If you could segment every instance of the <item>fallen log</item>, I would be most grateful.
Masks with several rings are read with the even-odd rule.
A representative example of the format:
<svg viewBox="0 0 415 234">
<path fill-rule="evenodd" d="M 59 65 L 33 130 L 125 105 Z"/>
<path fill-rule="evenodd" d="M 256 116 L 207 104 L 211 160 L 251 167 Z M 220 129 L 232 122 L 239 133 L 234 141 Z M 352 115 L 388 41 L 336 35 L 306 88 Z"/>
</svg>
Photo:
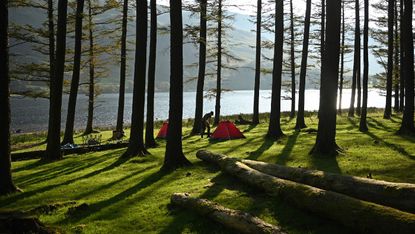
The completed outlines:
<svg viewBox="0 0 415 234">
<path fill-rule="evenodd" d="M 226 208 L 216 203 L 209 201 L 205 199 L 193 198 L 187 194 L 177 193 L 172 195 L 171 199 L 171 203 L 194 211 L 203 216 L 206 216 L 220 223 L 229 228 L 241 233 L 252 234 L 250 233 L 267 234 L 283 234 L 284 232 L 278 227 L 267 223 L 262 220 L 247 213 L 239 211 Z"/>
<path fill-rule="evenodd" d="M 407 212 L 415 213 L 415 185 L 407 183 L 396 183 L 364 178 L 337 174 L 314 170 L 309 170 L 301 168 L 297 168 L 287 167 L 279 165 L 250 160 L 241 160 L 241 162 L 254 169 L 267 174 L 283 179 L 285 179 L 323 189 L 333 191 L 351 196 L 360 199 L 396 208 Z"/>
<path fill-rule="evenodd" d="M 237 177 L 241 180 L 268 193 L 269 195 L 278 197 L 298 207 L 330 219 L 343 225 L 364 233 L 412 233 L 415 228 L 415 215 L 392 208 L 356 199 L 339 193 L 328 191 L 310 186 L 272 176 L 258 171 L 249 167 L 236 159 L 229 158 L 219 154 L 214 154 L 207 151 L 199 151 L 196 156 L 201 160 L 219 165 L 222 170 Z"/>
</svg>

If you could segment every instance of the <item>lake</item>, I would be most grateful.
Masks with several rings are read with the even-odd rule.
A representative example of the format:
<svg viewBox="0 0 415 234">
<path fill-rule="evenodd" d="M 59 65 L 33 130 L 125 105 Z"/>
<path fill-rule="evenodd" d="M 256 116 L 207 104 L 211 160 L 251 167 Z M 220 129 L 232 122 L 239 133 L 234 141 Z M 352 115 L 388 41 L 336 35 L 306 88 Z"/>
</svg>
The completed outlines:
<svg viewBox="0 0 415 234">
<path fill-rule="evenodd" d="M 12 119 L 12 131 L 21 130 L 24 132 L 41 131 L 47 130 L 48 124 L 48 117 L 49 101 L 45 99 L 34 99 L 22 97 L 11 97 Z M 253 91 L 232 91 L 223 93 L 221 103 L 221 115 L 230 115 L 242 113 L 252 113 L 253 99 Z M 118 101 L 118 94 L 102 94 L 97 99 L 95 110 L 94 126 L 99 127 L 108 127 L 115 126 L 116 120 Z M 155 118 L 158 120 L 163 120 L 168 118 L 168 108 L 169 94 L 166 92 L 160 92 L 155 94 Z M 87 117 L 87 113 L 88 99 L 86 95 L 78 95 L 76 119 L 75 124 L 75 129 L 83 129 L 85 125 Z M 195 105 L 195 92 L 184 92 L 184 101 L 183 118 L 193 118 Z M 309 111 L 318 110 L 319 104 L 319 90 L 306 90 L 305 109 Z M 381 95 L 378 90 L 370 90 L 368 97 L 368 107 L 372 107 L 383 108 L 385 104 L 385 97 Z M 270 112 L 270 102 L 271 90 L 262 90 L 260 93 L 260 113 Z M 124 120 L 126 124 L 130 123 L 131 114 L 132 94 L 126 94 Z M 215 109 L 215 99 L 205 99 L 204 109 L 204 113 L 208 112 Z M 343 108 L 348 108 L 350 101 L 351 90 L 344 90 L 344 94 L 342 104 Z M 62 127 L 64 127 L 66 116 L 68 96 L 64 96 L 62 110 Z M 281 111 L 290 111 L 290 100 L 283 100 Z M 284 93 L 283 96 L 289 96 L 289 94 Z"/>
</svg>

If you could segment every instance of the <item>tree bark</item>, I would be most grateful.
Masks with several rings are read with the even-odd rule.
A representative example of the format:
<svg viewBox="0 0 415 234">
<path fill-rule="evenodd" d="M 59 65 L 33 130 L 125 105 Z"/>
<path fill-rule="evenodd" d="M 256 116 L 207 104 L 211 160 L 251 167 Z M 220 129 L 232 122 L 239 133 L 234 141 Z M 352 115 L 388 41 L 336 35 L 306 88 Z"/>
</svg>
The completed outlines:
<svg viewBox="0 0 415 234">
<path fill-rule="evenodd" d="M 354 117 L 355 113 L 356 90 L 357 80 L 360 80 L 360 46 L 361 48 L 360 41 L 360 0 L 355 0 L 355 32 L 354 53 L 354 62 L 353 66 L 352 85 L 352 89 L 351 98 L 348 116 L 350 117 Z"/>
<path fill-rule="evenodd" d="M 290 0 L 290 29 L 291 39 L 290 44 L 291 48 L 290 52 L 291 66 L 291 108 L 290 117 L 291 119 L 295 118 L 296 114 L 296 109 L 295 111 L 296 103 L 296 72 L 295 51 L 295 39 L 294 22 L 293 1 L 294 0 Z"/>
<path fill-rule="evenodd" d="M 219 0 L 218 3 L 218 28 L 217 26 L 218 38 L 217 45 L 218 49 L 217 58 L 217 77 L 216 94 L 215 113 L 214 120 L 214 124 L 218 126 L 220 119 L 221 99 L 221 78 L 222 72 L 221 74 L 222 66 L 222 0 Z"/>
<path fill-rule="evenodd" d="M 1 1 L 0 4 L 0 75 L 0 108 L 3 112 L 0 116 L 0 127 L 3 131 L 0 131 L 0 195 L 8 194 L 17 191 L 12 179 L 11 166 L 10 129 L 11 119 L 10 106 L 10 102 L 9 98 L 10 94 L 9 89 L 10 82 L 9 71 L 9 62 L 8 39 L 8 1 Z"/>
<path fill-rule="evenodd" d="M 171 72 L 170 79 L 169 117 L 169 125 L 167 135 L 167 140 L 164 163 L 162 167 L 162 170 L 170 171 L 180 167 L 186 166 L 191 164 L 186 158 L 183 153 L 182 146 L 182 126 L 183 104 L 183 34 L 182 11 L 182 1 L 170 0 L 170 13 L 171 31 L 170 64 L 171 62 L 170 71 Z"/>
<path fill-rule="evenodd" d="M 88 111 L 86 128 L 84 134 L 84 135 L 91 134 L 93 131 L 94 106 L 95 100 L 95 65 L 94 42 L 93 27 L 94 27 L 92 19 L 93 15 L 92 14 L 92 8 L 91 1 L 93 0 L 88 0 L 89 7 L 88 10 L 88 19 L 89 41 L 89 81 L 88 85 L 89 89 L 88 96 Z"/>
<path fill-rule="evenodd" d="M 403 77 L 405 78 L 405 106 L 401 125 L 399 133 L 404 134 L 412 134 L 415 132 L 414 121 L 414 53 L 412 25 L 413 4 L 413 0 L 404 0 L 404 12 L 401 18 L 402 29 L 401 34 L 401 39 L 403 47 L 401 53 L 405 54 L 401 63 L 401 69 L 403 73 Z"/>
<path fill-rule="evenodd" d="M 307 127 L 305 123 L 304 115 L 305 103 L 305 95 L 306 77 L 307 67 L 309 40 L 310 23 L 311 11 L 311 0 L 307 0 L 306 5 L 306 10 L 304 28 L 304 33 L 302 53 L 301 69 L 300 73 L 299 96 L 298 110 L 295 129 L 299 130 Z"/>
<path fill-rule="evenodd" d="M 281 129 L 281 125 L 280 121 L 281 117 L 281 94 L 282 72 L 283 52 L 284 30 L 284 22 L 283 15 L 284 17 L 283 4 L 283 0 L 277 0 L 275 3 L 275 34 L 273 70 L 272 92 L 271 105 L 270 121 L 268 129 L 267 137 L 274 139 L 278 139 L 284 135 Z"/>
<path fill-rule="evenodd" d="M 400 0 L 400 7 L 399 12 L 400 18 L 401 20 L 399 25 L 400 29 L 396 29 L 399 30 L 399 34 L 400 38 L 399 43 L 400 51 L 399 56 L 399 60 L 400 60 L 399 64 L 400 70 L 399 68 L 400 86 L 400 107 L 399 111 L 402 112 L 404 111 L 405 101 L 405 76 L 403 71 L 402 68 L 404 56 L 404 53 L 402 52 L 404 47 L 403 45 L 403 41 L 401 37 L 402 35 L 402 27 L 403 7 L 403 0 Z M 397 18 L 396 21 L 398 21 Z"/>
<path fill-rule="evenodd" d="M 212 154 L 206 151 L 199 151 L 196 156 L 204 161 L 216 164 L 225 172 L 238 178 L 242 181 L 250 185 L 260 189 L 272 196 L 278 197 L 295 206 L 310 212 L 320 215 L 357 231 L 367 233 L 412 233 L 415 227 L 415 215 L 388 207 L 356 199 L 345 195 L 282 179 L 257 171 L 234 159 L 229 158 L 225 158 L 220 155 Z M 330 48 L 330 33 L 328 33 L 327 44 L 327 49 Z M 327 9 L 330 16 L 331 5 L 329 0 Z M 330 17 L 328 17 L 328 28 L 330 28 Z"/>
<path fill-rule="evenodd" d="M 73 71 L 71 83 L 70 93 L 69 97 L 67 114 L 65 131 L 64 138 L 61 145 L 70 144 L 74 144 L 74 137 L 73 139 L 74 131 L 74 126 L 76 109 L 76 105 L 78 93 L 80 78 L 81 57 L 82 51 L 82 25 L 84 4 L 84 0 L 78 0 L 77 3 L 76 13 L 75 36 L 75 49 Z"/>
<path fill-rule="evenodd" d="M 368 131 L 367 120 L 367 111 L 368 87 L 369 65 L 369 59 L 368 42 L 369 38 L 368 34 L 369 26 L 369 4 L 368 0 L 364 0 L 364 42 L 363 40 L 364 46 L 364 62 L 363 83 L 363 101 L 360 119 L 360 123 L 359 130 L 362 132 L 366 132 Z"/>
<path fill-rule="evenodd" d="M 323 74 L 321 82 L 320 95 L 320 103 L 318 131 L 315 145 L 310 153 L 320 154 L 333 155 L 337 154 L 338 147 L 335 140 L 336 135 L 337 99 L 338 80 L 339 70 L 340 35 L 341 17 L 341 0 L 332 0 L 327 2 L 327 37 L 325 43 L 322 74 Z"/>
<path fill-rule="evenodd" d="M 345 3 L 343 0 L 342 5 L 342 23 L 341 42 L 341 52 L 340 71 L 340 76 L 339 83 L 340 81 L 339 88 L 339 101 L 338 114 L 341 115 L 342 113 L 342 104 L 343 94 L 344 74 L 344 65 L 345 45 L 345 35 L 346 31 L 345 26 Z"/>
<path fill-rule="evenodd" d="M 62 157 L 60 145 L 61 121 L 62 92 L 63 87 L 64 71 L 65 60 L 66 46 L 66 34 L 67 12 L 67 0 L 59 0 L 58 6 L 58 10 L 57 37 L 56 63 L 54 67 L 54 77 L 50 81 L 50 98 L 49 121 L 47 144 L 46 150 L 44 156 L 45 160 L 60 160 Z"/>
<path fill-rule="evenodd" d="M 253 117 L 253 121 L 252 119 L 253 124 L 258 124 L 259 122 L 259 101 L 260 89 L 261 67 L 261 43 L 262 11 L 262 0 L 258 0 L 257 3 L 257 7 L 256 38 L 256 56 L 255 75 L 254 96 Z"/>
<path fill-rule="evenodd" d="M 54 79 L 55 65 L 55 37 L 54 18 L 54 1 L 52 0 L 48 0 L 48 21 L 49 49 L 49 76 L 50 80 Z M 50 84 L 49 87 L 50 89 Z"/>
<path fill-rule="evenodd" d="M 121 38 L 121 46 L 120 69 L 120 84 L 119 89 L 118 108 L 117 115 L 116 132 L 120 137 L 122 133 L 123 134 L 124 117 L 125 101 L 125 91 L 126 71 L 126 67 L 127 53 L 126 49 L 127 39 L 127 33 L 128 11 L 128 0 L 124 0 L 123 5 L 122 31 Z"/>
<path fill-rule="evenodd" d="M 147 29 L 148 25 L 147 12 L 147 0 L 141 0 L 136 2 L 136 49 L 135 53 L 134 76 L 133 101 L 132 105 L 131 128 L 129 143 L 127 150 L 122 157 L 143 156 L 149 153 L 145 150 L 143 133 L 144 127 L 145 92 L 146 73 L 147 39 Z"/>
<path fill-rule="evenodd" d="M 392 97 L 393 75 L 393 69 L 394 65 L 393 61 L 394 57 L 394 22 L 395 0 L 389 0 L 388 3 L 388 52 L 387 73 L 386 96 L 386 100 L 384 114 L 384 119 L 389 119 L 391 118 L 392 110 Z"/>
<path fill-rule="evenodd" d="M 222 206 L 218 204 L 205 199 L 193 198 L 186 194 L 176 193 L 171 196 L 171 203 L 175 205 L 183 207 L 195 212 L 203 216 L 206 216 L 211 219 L 223 225 L 228 228 L 238 232 L 238 233 L 242 233 L 251 234 L 249 233 L 268 234 L 273 233 L 275 234 L 280 233 L 284 233 L 279 227 L 269 224 L 258 218 L 247 213 L 236 210 L 229 209 Z"/>
<path fill-rule="evenodd" d="M 400 109 L 400 86 L 399 67 L 399 58 L 400 50 L 398 40 L 399 42 L 398 25 L 398 10 L 397 5 L 398 5 L 395 1 L 394 6 L 394 65 L 393 67 L 394 85 L 395 92 L 394 97 L 394 111 L 399 113 Z"/>
<path fill-rule="evenodd" d="M 195 116 L 192 130 L 191 134 L 199 134 L 201 130 L 201 122 L 203 115 L 203 106 L 204 86 L 205 80 L 206 62 L 207 28 L 207 0 L 200 0 L 200 27 L 199 50 L 199 66 L 197 86 Z"/>
<path fill-rule="evenodd" d="M 150 50 L 149 55 L 148 76 L 147 99 L 146 127 L 145 138 L 145 144 L 147 148 L 153 148 L 157 146 L 156 142 L 154 138 L 154 112 L 155 78 L 156 65 L 157 43 L 157 5 L 156 0 L 150 0 L 151 17 L 150 36 Z"/>
</svg>

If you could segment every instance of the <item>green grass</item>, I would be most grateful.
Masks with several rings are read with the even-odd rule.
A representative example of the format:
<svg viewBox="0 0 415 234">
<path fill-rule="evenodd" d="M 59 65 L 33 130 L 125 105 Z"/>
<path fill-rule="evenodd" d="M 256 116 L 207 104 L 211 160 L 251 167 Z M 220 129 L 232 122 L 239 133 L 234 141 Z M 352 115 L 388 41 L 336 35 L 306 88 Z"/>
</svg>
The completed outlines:
<svg viewBox="0 0 415 234">
<path fill-rule="evenodd" d="M 199 161 L 195 155 L 198 150 L 205 149 L 226 154 L 234 157 L 247 158 L 296 167 L 310 168 L 339 173 L 365 177 L 370 172 L 374 178 L 391 181 L 415 183 L 415 137 L 403 137 L 395 134 L 402 118 L 396 115 L 390 120 L 383 120 L 381 112 L 372 112 L 368 118 L 370 132 L 362 133 L 358 131 L 358 119 L 339 118 L 337 128 L 337 143 L 344 149 L 344 153 L 334 158 L 308 156 L 315 140 L 316 133 L 295 132 L 293 128 L 296 120 L 282 119 L 283 127 L 286 137 L 276 142 L 264 138 L 268 125 L 263 123 L 255 127 L 239 126 L 245 135 L 246 139 L 221 142 L 210 142 L 197 136 L 188 137 L 190 123 L 186 124 L 184 131 L 184 152 L 194 165 L 165 175 L 159 171 L 163 161 L 165 141 L 157 141 L 161 145 L 155 149 L 150 149 L 151 155 L 140 158 L 136 157 L 126 160 L 119 158 L 125 149 L 66 156 L 62 161 L 51 163 L 44 163 L 38 160 L 21 161 L 13 163 L 13 174 L 15 182 L 25 192 L 0 198 L 0 207 L 10 209 L 28 209 L 43 204 L 68 201 L 75 201 L 89 204 L 88 209 L 69 212 L 66 207 L 50 215 L 40 215 L 41 221 L 69 233 L 231 233 L 221 226 L 189 211 L 170 207 L 169 202 L 170 195 L 176 192 L 188 192 L 198 197 L 208 198 L 227 207 L 247 211 L 273 224 L 278 224 L 290 233 L 347 233 L 351 231 L 326 219 L 291 206 L 282 200 L 272 198 L 261 192 L 243 184 L 232 177 L 222 173 L 215 167 Z M 21 147 L 42 142 L 42 134 L 13 136 L 13 145 Z M 318 121 L 315 115 L 310 115 L 305 119 L 310 128 L 316 129 Z M 111 131 L 102 131 L 103 138 L 110 138 Z M 42 149 L 43 145 L 36 145 L 35 149 Z"/>
</svg>

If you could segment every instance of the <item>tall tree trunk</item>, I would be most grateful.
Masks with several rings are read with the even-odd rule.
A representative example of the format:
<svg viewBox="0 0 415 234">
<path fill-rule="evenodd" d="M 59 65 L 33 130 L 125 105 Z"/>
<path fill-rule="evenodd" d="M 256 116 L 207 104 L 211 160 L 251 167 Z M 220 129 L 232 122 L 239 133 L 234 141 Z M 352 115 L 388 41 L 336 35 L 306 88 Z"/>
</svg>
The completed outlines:
<svg viewBox="0 0 415 234">
<path fill-rule="evenodd" d="M 162 170 L 173 170 L 177 168 L 191 164 L 184 156 L 182 148 L 182 125 L 183 103 L 183 36 L 182 13 L 182 5 L 181 1 L 174 0 L 170 0 L 170 11 L 171 33 L 171 54 L 170 61 L 171 65 L 170 69 L 171 73 L 170 78 L 169 118 L 169 128 L 167 134 L 167 140 L 164 164 L 163 163 Z"/>
<path fill-rule="evenodd" d="M 257 3 L 257 12 L 256 43 L 256 58 L 255 75 L 254 96 L 253 117 L 253 124 L 258 124 L 259 122 L 259 99 L 260 87 L 261 65 L 261 43 L 262 11 L 262 0 L 258 0 Z"/>
<path fill-rule="evenodd" d="M 218 29 L 217 27 L 218 35 L 218 39 L 217 44 L 218 48 L 217 59 L 217 77 L 216 96 L 215 111 L 214 124 L 216 125 L 219 123 L 220 119 L 221 99 L 221 84 L 222 56 L 222 0 L 219 0 L 218 13 Z"/>
<path fill-rule="evenodd" d="M 363 50 L 364 52 L 364 61 L 363 82 L 363 102 L 361 115 L 360 120 L 360 125 L 359 129 L 363 132 L 367 132 L 368 130 L 367 123 L 366 118 L 367 120 L 367 107 L 368 91 L 368 87 L 369 65 L 369 59 L 368 42 L 369 38 L 368 34 L 369 22 L 369 0 L 364 0 L 364 42 L 363 40 L 364 46 Z"/>
<path fill-rule="evenodd" d="M 304 115 L 305 103 L 305 95 L 306 77 L 307 67 L 309 40 L 310 23 L 311 11 L 311 0 L 307 0 L 306 5 L 306 10 L 304 28 L 304 33 L 302 53 L 301 69 L 300 74 L 299 93 L 299 97 L 298 110 L 295 129 L 299 130 L 307 127 L 305 123 Z"/>
<path fill-rule="evenodd" d="M 50 80 L 50 98 L 49 121 L 48 134 L 47 141 L 47 145 L 44 157 L 47 160 L 58 160 L 62 158 L 60 143 L 61 121 L 62 92 L 63 87 L 64 71 L 65 60 L 66 44 L 66 33 L 67 11 L 67 0 L 59 0 L 58 7 L 57 39 L 56 61 L 54 75 L 53 79 Z"/>
<path fill-rule="evenodd" d="M 54 19 L 54 4 L 53 6 L 54 1 L 52 0 L 48 0 L 48 22 L 49 50 L 49 76 L 50 80 L 54 79 L 55 65 L 55 38 Z"/>
<path fill-rule="evenodd" d="M 294 118 L 296 113 L 295 114 L 296 100 L 296 75 L 295 50 L 295 42 L 294 19 L 293 4 L 293 0 L 290 0 L 290 23 L 291 43 L 290 41 L 291 47 L 290 53 L 291 65 L 291 107 L 290 118 Z"/>
<path fill-rule="evenodd" d="M 93 132 L 93 120 L 94 116 L 95 88 L 95 70 L 94 39 L 93 31 L 92 10 L 91 0 L 90 0 L 88 1 L 89 5 L 88 19 L 89 39 L 89 80 L 88 87 L 89 85 L 88 100 L 88 111 L 86 128 L 84 134 L 85 135 L 89 134 Z"/>
<path fill-rule="evenodd" d="M 345 35 L 346 31 L 345 24 L 345 3 L 343 0 L 342 5 L 342 23 L 341 42 L 341 52 L 340 71 L 340 76 L 339 83 L 340 81 L 339 88 L 339 101 L 338 114 L 341 115 L 342 113 L 342 104 L 343 94 L 344 74 L 344 65 L 345 45 Z"/>
<path fill-rule="evenodd" d="M 339 65 L 340 39 L 341 13 L 341 0 L 331 0 L 327 2 L 327 37 L 325 42 L 324 57 L 322 66 L 323 68 L 323 74 L 321 82 L 320 97 L 320 115 L 318 127 L 318 131 L 315 145 L 310 153 L 335 155 L 338 148 L 335 140 L 336 132 L 336 107 L 337 97 Z"/>
<path fill-rule="evenodd" d="M 323 70 L 322 66 L 324 57 L 324 53 L 326 36 L 325 37 L 326 31 L 326 0 L 321 0 L 321 23 L 320 21 L 321 27 L 320 46 L 321 65 L 320 76 L 320 82 L 321 82 L 323 74 Z M 318 112 L 318 117 L 320 116 L 320 112 Z M 319 103 L 319 107 L 321 104 L 322 103 Z"/>
<path fill-rule="evenodd" d="M 413 4 L 413 0 L 404 0 L 404 12 L 401 18 L 402 29 L 401 36 L 402 43 L 403 47 L 401 53 L 405 54 L 401 63 L 401 69 L 403 72 L 403 76 L 401 76 L 405 78 L 405 106 L 403 115 L 402 122 L 399 133 L 404 134 L 409 133 L 413 134 L 415 132 L 414 123 L 414 54 L 412 24 Z"/>
<path fill-rule="evenodd" d="M 151 15 L 150 38 L 150 43 L 148 75 L 147 100 L 147 107 L 146 124 L 145 143 L 146 147 L 151 148 L 156 147 L 157 145 L 154 138 L 154 103 L 155 81 L 156 62 L 157 46 L 157 5 L 156 0 L 150 0 Z"/>
<path fill-rule="evenodd" d="M 401 39 L 399 41 L 400 52 L 399 55 L 400 64 L 399 62 L 400 69 L 399 67 L 400 86 L 400 112 L 402 112 L 404 111 L 405 101 L 405 77 L 404 73 L 402 69 L 402 65 L 404 57 L 403 48 L 403 40 Z M 402 27 L 403 7 L 403 0 L 400 0 L 400 6 L 399 13 L 401 20 L 399 26 L 401 27 L 400 28 L 396 30 L 399 30 L 399 37 L 401 38 L 402 36 Z"/>
<path fill-rule="evenodd" d="M 196 100 L 195 115 L 194 122 L 192 130 L 192 134 L 196 134 L 200 133 L 201 129 L 201 120 L 203 116 L 203 101 L 205 77 L 206 65 L 206 60 L 207 30 L 207 0 L 200 0 L 200 27 L 199 50 L 199 68 L 197 86 Z"/>
<path fill-rule="evenodd" d="M 399 58 L 400 50 L 398 40 L 399 42 L 398 25 L 398 10 L 397 5 L 398 5 L 395 1 L 394 6 L 394 64 L 393 68 L 394 82 L 394 110 L 395 112 L 399 112 L 400 108 L 400 88 L 399 79 L 400 81 L 399 74 Z"/>
<path fill-rule="evenodd" d="M 355 32 L 354 53 L 354 61 L 353 65 L 352 84 L 352 89 L 350 105 L 348 115 L 350 117 L 354 117 L 355 113 L 356 90 L 357 81 L 360 80 L 360 27 L 360 0 L 355 0 Z"/>
<path fill-rule="evenodd" d="M 283 0 L 277 0 L 275 3 L 275 36 L 274 51 L 273 72 L 272 91 L 271 106 L 270 121 L 268 130 L 267 137 L 274 139 L 278 139 L 284 135 L 281 129 L 280 121 L 281 113 L 281 94 L 282 72 L 283 52 L 284 30 L 284 19 Z"/>
<path fill-rule="evenodd" d="M 3 131 L 0 131 L 0 195 L 11 193 L 17 191 L 12 179 L 11 166 L 11 162 L 10 131 L 11 116 L 10 113 L 9 86 L 10 82 L 9 73 L 9 65 L 8 42 L 8 1 L 1 1 L 0 4 L 0 74 L 2 74 L 0 77 L 0 108 L 3 112 L 0 116 L 0 127 Z"/>
<path fill-rule="evenodd" d="M 74 138 L 73 140 L 74 131 L 74 127 L 76 107 L 80 77 L 81 56 L 82 50 L 82 25 L 84 4 L 84 0 L 78 0 L 77 3 L 76 15 L 75 34 L 75 50 L 73 70 L 68 106 L 66 124 L 64 138 L 61 145 L 68 144 L 74 144 Z"/>
<path fill-rule="evenodd" d="M 134 76 L 134 85 L 132 109 L 131 124 L 131 129 L 129 143 L 127 150 L 123 155 L 123 157 L 139 156 L 143 156 L 148 153 L 144 145 L 144 140 L 143 136 L 144 124 L 145 96 L 146 71 L 147 41 L 147 29 L 148 25 L 147 12 L 147 0 L 136 0 L 136 49 L 135 53 Z"/>
<path fill-rule="evenodd" d="M 123 5 L 122 31 L 121 38 L 121 46 L 120 69 L 120 80 L 119 89 L 118 108 L 117 117 L 116 130 L 115 130 L 118 136 L 115 137 L 121 137 L 123 133 L 124 118 L 125 98 L 125 91 L 126 71 L 126 67 L 127 53 L 126 49 L 127 39 L 127 33 L 128 11 L 128 0 L 124 0 Z"/>
<path fill-rule="evenodd" d="M 394 13 L 395 9 L 394 8 L 395 0 L 389 0 L 388 3 L 388 52 L 387 73 L 386 95 L 386 101 L 384 113 L 384 119 L 389 119 L 391 118 L 392 110 L 392 97 L 393 75 L 393 69 L 394 63 L 393 65 L 394 53 Z"/>
</svg>

